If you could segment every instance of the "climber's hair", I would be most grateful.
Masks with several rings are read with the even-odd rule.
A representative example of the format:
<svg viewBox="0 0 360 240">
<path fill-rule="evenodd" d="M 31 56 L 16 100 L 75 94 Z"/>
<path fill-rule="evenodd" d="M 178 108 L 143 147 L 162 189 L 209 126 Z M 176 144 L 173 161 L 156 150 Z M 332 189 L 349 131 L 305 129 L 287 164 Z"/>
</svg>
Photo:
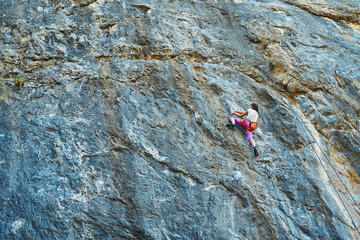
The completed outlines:
<svg viewBox="0 0 360 240">
<path fill-rule="evenodd" d="M 262 120 L 262 119 L 261 115 L 259 111 L 259 107 L 257 103 L 251 103 L 251 105 L 255 111 L 256 110 L 258 112 L 260 119 L 261 122 Z"/>
<path fill-rule="evenodd" d="M 258 104 L 254 103 L 251 104 L 251 105 L 255 111 L 256 110 L 258 113 L 259 111 L 259 109 Z"/>
</svg>

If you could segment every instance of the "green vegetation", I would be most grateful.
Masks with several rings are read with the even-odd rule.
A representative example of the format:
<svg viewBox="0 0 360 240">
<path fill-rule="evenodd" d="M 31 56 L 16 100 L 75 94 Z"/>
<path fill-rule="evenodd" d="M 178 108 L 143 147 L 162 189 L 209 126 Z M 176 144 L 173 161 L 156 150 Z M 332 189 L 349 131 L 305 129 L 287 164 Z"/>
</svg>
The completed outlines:
<svg viewBox="0 0 360 240">
<path fill-rule="evenodd" d="M 15 81 L 15 85 L 19 87 L 23 87 L 24 85 L 24 78 L 22 76 L 18 76 L 20 77 L 17 77 Z"/>
</svg>

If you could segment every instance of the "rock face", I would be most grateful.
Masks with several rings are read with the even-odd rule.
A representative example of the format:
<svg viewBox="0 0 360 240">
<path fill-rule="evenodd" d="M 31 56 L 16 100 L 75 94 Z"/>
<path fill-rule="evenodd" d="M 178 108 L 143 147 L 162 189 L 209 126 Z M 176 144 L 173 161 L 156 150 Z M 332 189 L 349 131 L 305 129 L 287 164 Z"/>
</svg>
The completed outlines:
<svg viewBox="0 0 360 240">
<path fill-rule="evenodd" d="M 360 61 L 360 1 L 302 0 L 291 1 L 219 0 L 72 0 L 47 0 L 17 1 L 3 0 L 0 4 L 0 220 L 0 239 L 307 239 L 360 239 L 360 214 L 360 156 Z M 260 157 L 254 159 L 252 149 L 240 128 L 232 130 L 225 127 L 232 110 L 246 110 L 252 101 L 259 103 L 264 124 L 253 133 L 261 153 Z"/>
</svg>

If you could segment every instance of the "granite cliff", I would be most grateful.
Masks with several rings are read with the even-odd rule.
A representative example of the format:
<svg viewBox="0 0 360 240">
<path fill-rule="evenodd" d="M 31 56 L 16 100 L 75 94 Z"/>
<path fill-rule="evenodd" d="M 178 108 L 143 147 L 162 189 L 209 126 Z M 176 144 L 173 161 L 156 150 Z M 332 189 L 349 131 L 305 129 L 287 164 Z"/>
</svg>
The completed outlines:
<svg viewBox="0 0 360 240">
<path fill-rule="evenodd" d="M 360 4 L 358 0 L 182 0 L 14 0 L 0 0 L 0 239 L 326 239 L 360 239 L 360 177 L 360 94 Z M 239 129 L 232 130 L 225 127 L 232 110 L 245 110 L 251 102 L 258 102 L 264 122 L 253 134 L 262 154 L 255 158 L 243 132 Z"/>
</svg>

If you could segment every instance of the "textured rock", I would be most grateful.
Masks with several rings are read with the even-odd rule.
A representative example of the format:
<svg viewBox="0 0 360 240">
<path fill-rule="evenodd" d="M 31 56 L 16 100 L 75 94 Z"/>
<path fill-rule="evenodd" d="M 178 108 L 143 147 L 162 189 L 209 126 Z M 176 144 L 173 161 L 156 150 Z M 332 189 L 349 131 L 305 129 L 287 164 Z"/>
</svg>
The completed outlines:
<svg viewBox="0 0 360 240">
<path fill-rule="evenodd" d="M 359 157 L 360 77 L 360 34 L 358 1 L 243 1 L 158 1 L 94 0 L 61 1 L 7 1 L 0 1 L 0 101 L 0 239 L 358 239 L 360 235 L 356 227 L 360 227 Z M 230 130 L 225 127 L 231 110 L 247 108 L 251 102 L 258 102 L 265 123 L 254 134 L 262 155 L 256 159 L 241 129 Z M 24 87 L 15 86 L 18 80 L 24 80 Z"/>
</svg>

